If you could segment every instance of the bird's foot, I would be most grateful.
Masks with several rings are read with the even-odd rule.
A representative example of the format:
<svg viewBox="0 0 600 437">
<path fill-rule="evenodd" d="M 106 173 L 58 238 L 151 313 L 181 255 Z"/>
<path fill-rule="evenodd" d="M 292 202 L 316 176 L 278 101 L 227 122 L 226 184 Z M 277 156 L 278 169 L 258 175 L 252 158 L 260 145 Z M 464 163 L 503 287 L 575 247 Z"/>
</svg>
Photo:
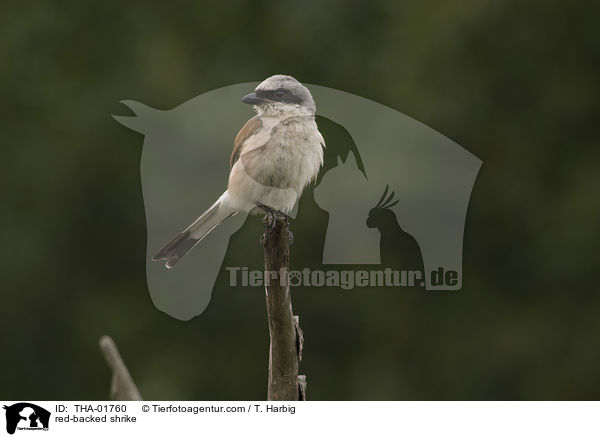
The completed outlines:
<svg viewBox="0 0 600 437">
<path fill-rule="evenodd" d="M 278 219 L 284 219 L 288 220 L 288 216 L 281 212 L 268 206 L 261 203 L 257 203 L 257 206 L 264 210 L 266 214 L 261 221 L 266 228 L 271 229 L 274 227 Z"/>
<path fill-rule="evenodd" d="M 265 236 L 275 228 L 278 219 L 284 219 L 289 227 L 289 217 L 285 214 L 279 211 L 261 203 L 257 203 L 257 206 L 264 210 L 266 214 L 261 221 L 266 229 L 265 234 L 261 235 L 260 240 L 261 245 L 264 245 Z M 293 242 L 293 236 L 292 232 L 288 228 L 288 245 L 292 246 Z"/>
<path fill-rule="evenodd" d="M 267 211 L 265 216 L 261 219 L 262 224 L 266 227 L 264 228 L 270 229 L 274 228 L 276 221 L 275 214 L 271 211 Z"/>
</svg>

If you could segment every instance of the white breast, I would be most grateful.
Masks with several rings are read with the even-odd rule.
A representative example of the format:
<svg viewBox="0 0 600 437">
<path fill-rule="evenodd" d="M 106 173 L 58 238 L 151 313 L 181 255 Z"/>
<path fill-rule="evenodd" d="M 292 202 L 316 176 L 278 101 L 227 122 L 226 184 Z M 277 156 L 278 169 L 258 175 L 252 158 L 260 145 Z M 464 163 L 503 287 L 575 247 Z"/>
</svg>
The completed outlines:
<svg viewBox="0 0 600 437">
<path fill-rule="evenodd" d="M 247 140 L 240 158 L 232 168 L 229 184 L 229 193 L 238 198 L 241 204 L 245 204 L 244 210 L 249 211 L 258 202 L 262 203 L 284 212 L 290 212 L 306 185 L 315 179 L 323 162 L 323 154 L 324 140 L 318 129 L 313 117 L 302 116 L 279 119 L 264 118 L 261 131 Z M 260 159 L 243 159 L 243 155 L 252 151 L 247 157 L 260 155 Z M 274 185 L 264 181 L 278 181 Z M 249 170 L 243 165 L 253 165 Z"/>
</svg>

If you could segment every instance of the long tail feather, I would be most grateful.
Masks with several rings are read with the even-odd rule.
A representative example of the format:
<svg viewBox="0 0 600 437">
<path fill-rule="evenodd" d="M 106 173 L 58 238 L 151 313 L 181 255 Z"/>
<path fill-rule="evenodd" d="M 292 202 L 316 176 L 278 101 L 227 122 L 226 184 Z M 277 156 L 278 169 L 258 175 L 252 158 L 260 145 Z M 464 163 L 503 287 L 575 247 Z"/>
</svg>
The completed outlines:
<svg viewBox="0 0 600 437">
<path fill-rule="evenodd" d="M 172 240 L 167 244 L 153 257 L 153 261 L 157 261 L 166 260 L 166 268 L 172 268 L 182 258 L 188 253 L 214 229 L 227 219 L 238 213 L 225 206 L 223 200 L 223 195 L 215 204 L 199 217 L 187 228 L 181 232 Z"/>
</svg>

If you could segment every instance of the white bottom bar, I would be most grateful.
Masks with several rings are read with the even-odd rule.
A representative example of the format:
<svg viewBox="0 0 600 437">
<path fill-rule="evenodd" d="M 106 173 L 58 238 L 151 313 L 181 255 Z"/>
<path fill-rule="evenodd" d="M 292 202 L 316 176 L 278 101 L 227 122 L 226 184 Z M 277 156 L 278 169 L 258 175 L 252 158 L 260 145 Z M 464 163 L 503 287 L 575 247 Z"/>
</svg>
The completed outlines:
<svg viewBox="0 0 600 437">
<path fill-rule="evenodd" d="M 106 436 L 155 435 L 159 433 L 166 435 L 242 435 L 246 437 L 272 435 L 282 437 L 316 435 L 356 435 L 461 436 L 530 436 L 534 435 L 553 436 L 575 435 L 580 436 L 600 436 L 600 402 L 310 402 L 280 403 L 255 401 L 241 402 L 218 402 L 204 401 L 182 402 L 88 402 L 84 401 L 72 402 L 26 401 L 39 408 L 12 406 L 19 401 L 3 401 L 6 408 L 2 415 L 2 434 L 6 431 L 7 421 L 19 420 L 14 433 L 22 437 L 32 435 L 29 431 L 42 430 L 43 410 L 50 412 L 46 436 Z"/>
</svg>

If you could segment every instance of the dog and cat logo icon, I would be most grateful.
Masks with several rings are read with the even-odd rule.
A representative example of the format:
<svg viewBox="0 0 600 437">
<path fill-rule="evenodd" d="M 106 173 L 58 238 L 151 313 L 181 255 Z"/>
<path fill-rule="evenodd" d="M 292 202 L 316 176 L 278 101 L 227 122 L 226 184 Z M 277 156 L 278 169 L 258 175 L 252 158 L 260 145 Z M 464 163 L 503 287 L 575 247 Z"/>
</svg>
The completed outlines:
<svg viewBox="0 0 600 437">
<path fill-rule="evenodd" d="M 10 406 L 4 406 L 6 419 L 6 430 L 8 434 L 14 434 L 16 430 L 42 430 L 46 431 L 48 430 L 51 413 L 45 409 L 37 405 L 30 403 L 23 402 L 19 403 L 16 403 Z"/>
</svg>

